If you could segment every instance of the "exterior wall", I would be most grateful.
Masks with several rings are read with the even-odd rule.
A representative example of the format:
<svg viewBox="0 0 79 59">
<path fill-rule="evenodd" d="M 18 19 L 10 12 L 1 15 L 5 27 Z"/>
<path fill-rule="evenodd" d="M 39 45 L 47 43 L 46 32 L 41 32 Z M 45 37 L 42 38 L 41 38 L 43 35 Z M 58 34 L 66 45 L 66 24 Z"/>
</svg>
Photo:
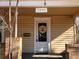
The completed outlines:
<svg viewBox="0 0 79 59">
<path fill-rule="evenodd" d="M 20 16 L 18 22 L 18 36 L 23 37 L 23 50 L 24 54 L 26 51 L 27 53 L 35 51 L 33 50 L 34 48 L 34 22 L 33 17 Z M 24 38 L 23 33 L 30 33 L 31 34 L 30 37 L 25 37 Z"/>
<path fill-rule="evenodd" d="M 51 27 L 52 25 L 52 34 L 51 38 L 52 36 L 51 44 L 52 52 L 57 53 L 59 53 L 64 52 L 65 48 L 65 44 L 67 44 L 73 42 L 74 38 L 73 24 L 74 22 L 73 18 L 68 16 L 56 16 L 51 18 L 53 19 L 51 20 L 52 24 Z"/>
<path fill-rule="evenodd" d="M 68 16 L 53 16 L 51 20 L 51 38 L 52 36 L 51 43 L 51 48 L 52 52 L 56 53 L 60 53 L 64 51 L 65 49 L 65 43 L 69 43 L 73 41 L 74 39 L 73 23 L 73 21 L 74 21 L 72 17 Z M 34 51 L 34 21 L 33 17 L 28 16 L 30 17 L 26 16 L 28 17 L 24 16 L 20 16 L 18 22 L 18 36 L 23 37 L 23 52 L 26 53 L 26 52 L 29 53 Z M 32 35 L 29 37 L 25 37 L 24 38 L 23 33 L 29 33 Z"/>
</svg>

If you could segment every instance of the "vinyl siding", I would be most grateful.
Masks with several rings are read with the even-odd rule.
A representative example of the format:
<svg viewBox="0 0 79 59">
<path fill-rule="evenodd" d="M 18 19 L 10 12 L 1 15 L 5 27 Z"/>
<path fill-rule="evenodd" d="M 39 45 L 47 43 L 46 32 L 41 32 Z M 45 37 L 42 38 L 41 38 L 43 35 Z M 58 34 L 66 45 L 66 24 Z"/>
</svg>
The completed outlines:
<svg viewBox="0 0 79 59">
<path fill-rule="evenodd" d="M 64 51 L 65 49 L 65 44 L 68 43 L 72 42 L 74 39 L 73 23 L 73 21 L 74 21 L 72 17 L 68 16 L 53 16 L 51 19 L 51 47 L 52 53 L 60 53 Z M 33 18 L 35 17 L 32 17 L 28 16 L 30 17 L 21 16 L 20 18 L 19 16 L 18 25 L 18 36 L 22 36 L 23 38 L 23 52 L 26 53 L 26 52 L 29 53 L 34 51 L 34 19 Z M 23 37 L 23 33 L 29 33 L 32 35 L 29 37 Z"/>
<path fill-rule="evenodd" d="M 51 53 L 60 53 L 64 51 L 65 49 L 65 44 L 67 43 L 68 44 L 72 42 L 75 42 L 73 41 L 74 39 L 74 32 L 73 25 L 74 21 L 72 17 L 68 16 L 52 16 L 51 19 Z M 18 19 L 19 17 L 18 22 L 18 37 L 22 37 L 23 38 L 22 43 L 23 43 L 22 46 L 23 53 L 33 53 L 34 51 L 34 17 L 30 16 L 19 16 Z M 31 34 L 30 37 L 25 37 L 24 38 L 23 33 L 30 33 Z"/>
<path fill-rule="evenodd" d="M 68 16 L 54 16 L 56 17 L 52 17 L 51 24 L 51 33 L 52 31 L 51 36 L 52 37 L 51 44 L 51 49 L 53 53 L 59 53 L 64 52 L 65 48 L 65 44 L 69 44 L 69 43 L 73 42 L 74 38 L 73 24 L 74 22 L 73 18 Z"/>
<path fill-rule="evenodd" d="M 24 53 L 28 52 L 26 53 L 33 52 L 34 46 L 34 34 L 33 36 L 34 32 L 34 27 L 33 23 L 34 25 L 33 17 L 30 17 L 20 16 L 18 22 L 18 36 L 19 36 L 23 38 L 23 51 Z M 25 37 L 24 38 L 23 33 L 30 33 L 31 34 L 30 37 Z"/>
</svg>

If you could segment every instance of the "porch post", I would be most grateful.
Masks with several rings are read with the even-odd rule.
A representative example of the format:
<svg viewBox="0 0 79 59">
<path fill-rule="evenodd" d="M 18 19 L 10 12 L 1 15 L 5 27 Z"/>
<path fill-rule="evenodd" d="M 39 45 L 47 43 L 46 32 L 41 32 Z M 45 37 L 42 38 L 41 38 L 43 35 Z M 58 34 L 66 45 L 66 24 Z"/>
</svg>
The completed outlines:
<svg viewBox="0 0 79 59">
<path fill-rule="evenodd" d="M 11 20 L 12 22 L 11 15 L 11 0 L 9 0 L 9 24 L 10 32 L 9 43 L 9 59 L 11 59 L 12 47 L 11 48 L 12 40 L 12 29 Z"/>
<path fill-rule="evenodd" d="M 75 43 L 78 43 L 78 39 L 79 35 L 78 37 L 79 27 L 79 16 L 76 16 L 75 19 Z"/>
<path fill-rule="evenodd" d="M 17 38 L 17 24 L 18 12 L 18 4 L 19 0 L 17 0 L 15 13 L 15 38 Z"/>
</svg>

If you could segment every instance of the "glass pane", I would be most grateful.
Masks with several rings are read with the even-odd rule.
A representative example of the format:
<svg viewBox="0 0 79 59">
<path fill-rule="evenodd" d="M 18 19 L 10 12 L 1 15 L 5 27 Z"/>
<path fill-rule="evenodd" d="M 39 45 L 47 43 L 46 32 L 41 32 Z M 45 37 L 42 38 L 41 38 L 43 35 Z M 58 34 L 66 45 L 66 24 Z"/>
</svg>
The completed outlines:
<svg viewBox="0 0 79 59">
<path fill-rule="evenodd" d="M 2 26 L 2 22 L 4 21 L 0 20 L 0 26 Z"/>
<path fill-rule="evenodd" d="M 46 42 L 47 40 L 47 24 L 45 23 L 39 23 L 38 26 L 38 41 L 41 42 Z"/>
<path fill-rule="evenodd" d="M 0 34 L 0 43 L 2 39 L 1 31 Z"/>
</svg>

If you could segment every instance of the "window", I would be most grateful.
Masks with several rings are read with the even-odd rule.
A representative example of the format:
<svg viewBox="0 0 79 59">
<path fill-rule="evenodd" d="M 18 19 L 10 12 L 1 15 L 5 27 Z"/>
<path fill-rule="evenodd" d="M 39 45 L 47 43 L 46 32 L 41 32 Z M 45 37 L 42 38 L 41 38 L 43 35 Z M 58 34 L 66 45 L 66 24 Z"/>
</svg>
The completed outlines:
<svg viewBox="0 0 79 59">
<path fill-rule="evenodd" d="M 0 26 L 4 25 L 3 24 L 3 21 L 1 19 L 0 21 Z"/>
<path fill-rule="evenodd" d="M 46 42 L 47 40 L 47 24 L 45 23 L 39 23 L 38 26 L 38 36 L 39 42 Z"/>
</svg>

